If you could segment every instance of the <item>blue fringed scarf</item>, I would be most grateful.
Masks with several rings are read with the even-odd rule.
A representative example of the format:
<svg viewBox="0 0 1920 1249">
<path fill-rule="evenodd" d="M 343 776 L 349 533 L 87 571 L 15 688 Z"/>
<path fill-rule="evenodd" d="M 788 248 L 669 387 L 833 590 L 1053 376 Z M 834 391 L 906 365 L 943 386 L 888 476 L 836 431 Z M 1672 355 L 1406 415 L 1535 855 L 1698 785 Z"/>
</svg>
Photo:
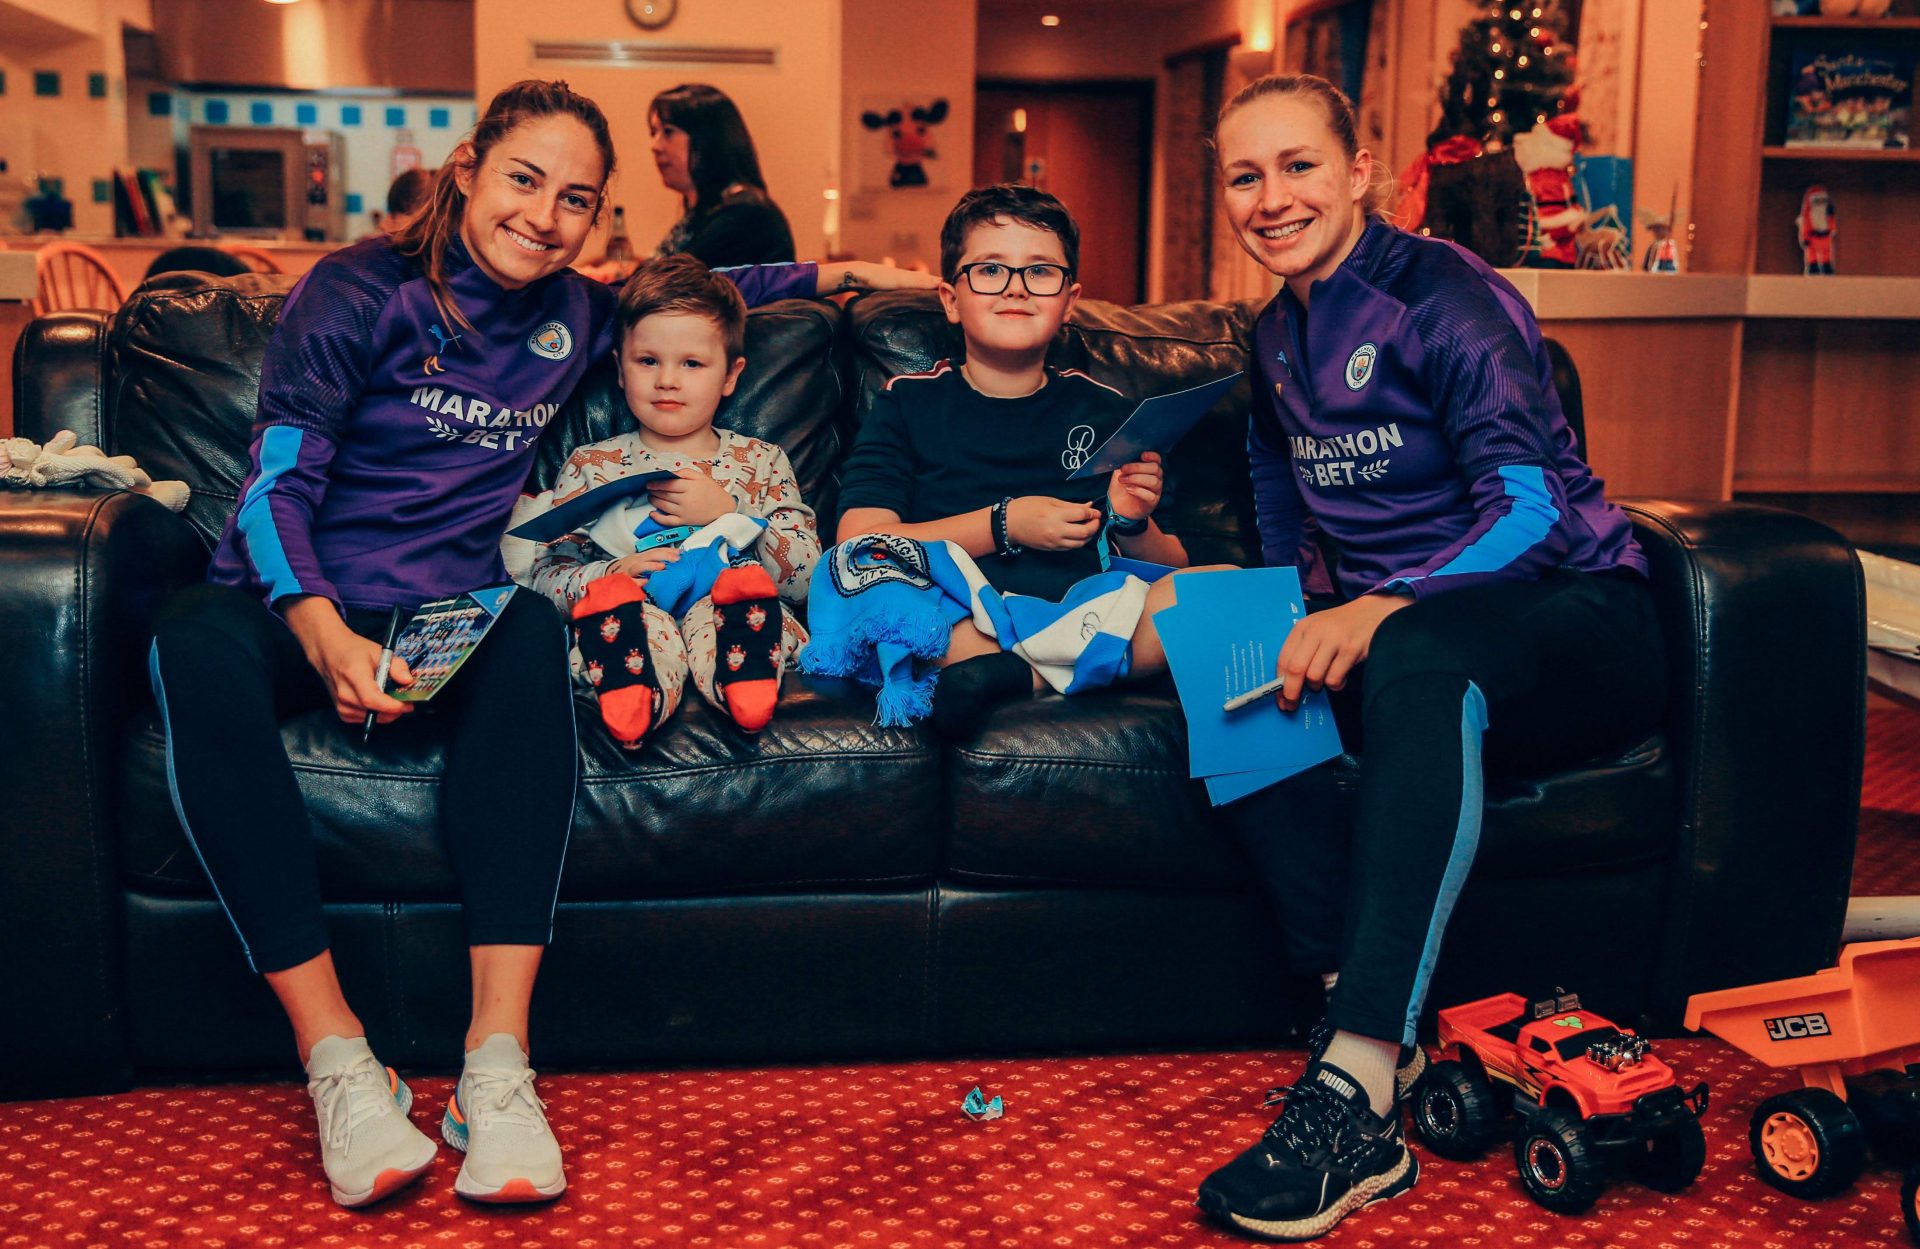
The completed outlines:
<svg viewBox="0 0 1920 1249">
<path fill-rule="evenodd" d="M 853 538 L 831 549 L 815 569 L 808 600 L 811 640 L 797 659 L 801 672 L 852 679 L 878 687 L 876 724 L 901 727 L 930 714 L 939 661 L 949 648 L 953 626 L 966 619 L 1028 662 L 1058 692 L 1073 693 L 1104 686 L 1126 675 L 1131 665 L 1130 639 L 1145 603 L 1147 583 L 1139 577 L 1119 572 L 1102 573 L 1075 584 L 1058 604 L 1023 595 L 1002 595 L 988 584 L 967 552 L 952 542 L 923 542 L 895 535 L 877 534 Z"/>
</svg>

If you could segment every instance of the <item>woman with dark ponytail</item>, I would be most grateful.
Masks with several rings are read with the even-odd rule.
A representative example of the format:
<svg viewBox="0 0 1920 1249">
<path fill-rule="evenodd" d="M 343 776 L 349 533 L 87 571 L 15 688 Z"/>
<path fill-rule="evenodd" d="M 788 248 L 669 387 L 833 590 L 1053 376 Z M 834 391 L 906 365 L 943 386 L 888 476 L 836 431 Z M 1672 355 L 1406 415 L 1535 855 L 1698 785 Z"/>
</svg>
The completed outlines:
<svg viewBox="0 0 1920 1249">
<path fill-rule="evenodd" d="M 413 710 L 385 692 L 376 670 L 391 612 L 507 580 L 499 544 L 543 429 L 591 364 L 613 350 L 616 295 L 570 269 L 601 210 L 615 150 L 601 109 L 560 82 L 525 81 L 503 90 L 435 178 L 429 203 L 394 234 L 373 237 L 324 258 L 289 293 L 263 361 L 250 471 L 203 584 L 185 590 L 163 608 L 150 658 L 177 812 L 254 969 L 263 974 L 287 1013 L 318 1116 L 322 1160 L 336 1201 L 353 1207 L 381 1199 L 425 1173 L 437 1148 L 407 1120 L 408 1087 L 376 1059 L 336 976 L 320 894 L 314 835 L 280 732 L 287 718 L 327 707 L 356 732 L 368 717 L 385 724 Z M 454 1191 L 476 1201 L 551 1200 L 566 1187 L 561 1157 L 528 1069 L 528 1004 L 552 921 L 575 795 L 577 754 L 564 622 L 542 595 L 514 594 L 490 634 L 432 706 L 449 721 L 438 821 L 461 889 L 473 993 L 464 1069 L 442 1121 L 442 1136 L 466 1154 Z M 734 274 L 749 302 L 816 293 L 821 275 L 809 264 Z M 834 271 L 833 279 L 863 285 L 877 266 Z M 394 659 L 388 684 L 404 688 L 414 676 Z"/>
</svg>

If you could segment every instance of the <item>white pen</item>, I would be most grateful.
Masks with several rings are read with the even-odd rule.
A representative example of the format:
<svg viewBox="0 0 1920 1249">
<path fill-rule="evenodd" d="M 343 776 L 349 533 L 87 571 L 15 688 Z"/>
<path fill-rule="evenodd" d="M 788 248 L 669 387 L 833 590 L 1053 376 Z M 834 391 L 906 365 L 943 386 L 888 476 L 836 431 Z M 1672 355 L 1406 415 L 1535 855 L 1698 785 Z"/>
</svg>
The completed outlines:
<svg viewBox="0 0 1920 1249">
<path fill-rule="evenodd" d="M 1231 712 L 1251 704 L 1263 697 L 1276 692 L 1282 688 L 1285 678 L 1278 676 L 1264 683 L 1226 700 L 1223 704 L 1223 712 Z"/>
</svg>

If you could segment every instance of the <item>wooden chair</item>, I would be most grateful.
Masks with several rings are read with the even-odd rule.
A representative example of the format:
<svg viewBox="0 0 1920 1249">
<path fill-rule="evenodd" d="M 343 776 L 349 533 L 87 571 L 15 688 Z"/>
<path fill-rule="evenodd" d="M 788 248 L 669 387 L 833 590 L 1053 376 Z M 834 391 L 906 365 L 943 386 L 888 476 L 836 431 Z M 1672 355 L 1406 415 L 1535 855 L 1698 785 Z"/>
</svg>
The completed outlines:
<svg viewBox="0 0 1920 1249">
<path fill-rule="evenodd" d="M 285 271 L 272 254 L 260 248 L 242 245 L 228 245 L 221 249 L 242 261 L 257 273 L 280 274 Z"/>
<path fill-rule="evenodd" d="M 127 292 L 121 281 L 100 254 L 83 245 L 56 241 L 38 248 L 36 261 L 37 291 L 32 307 L 36 316 L 67 309 L 96 309 L 112 312 L 124 302 Z"/>
</svg>

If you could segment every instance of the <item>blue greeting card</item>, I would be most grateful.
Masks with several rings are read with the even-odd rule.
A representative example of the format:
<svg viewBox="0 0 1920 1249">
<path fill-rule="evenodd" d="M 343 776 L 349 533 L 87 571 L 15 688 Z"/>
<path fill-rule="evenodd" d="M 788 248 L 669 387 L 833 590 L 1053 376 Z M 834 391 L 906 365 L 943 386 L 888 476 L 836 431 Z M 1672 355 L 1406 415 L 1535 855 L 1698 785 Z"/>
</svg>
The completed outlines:
<svg viewBox="0 0 1920 1249">
<path fill-rule="evenodd" d="M 1244 375 L 1239 371 L 1183 391 L 1151 397 L 1141 402 L 1121 427 L 1068 476 L 1069 481 L 1104 475 L 1137 460 L 1146 451 L 1168 452 Z"/>
<path fill-rule="evenodd" d="M 1308 695 L 1297 712 L 1282 713 L 1270 697 L 1229 713 L 1222 709 L 1225 701 L 1272 678 L 1287 632 L 1306 615 L 1297 573 L 1292 567 L 1183 574 L 1176 581 L 1176 604 L 1154 616 L 1188 723 L 1190 775 L 1208 778 L 1209 794 L 1218 806 L 1338 755 L 1342 748 L 1325 693 Z"/>
<path fill-rule="evenodd" d="M 576 495 L 508 531 L 508 536 L 544 543 L 552 542 L 570 533 L 583 530 L 598 516 L 614 505 L 645 492 L 651 484 L 676 477 L 676 473 L 666 470 L 653 470 L 616 479 Z"/>
</svg>

